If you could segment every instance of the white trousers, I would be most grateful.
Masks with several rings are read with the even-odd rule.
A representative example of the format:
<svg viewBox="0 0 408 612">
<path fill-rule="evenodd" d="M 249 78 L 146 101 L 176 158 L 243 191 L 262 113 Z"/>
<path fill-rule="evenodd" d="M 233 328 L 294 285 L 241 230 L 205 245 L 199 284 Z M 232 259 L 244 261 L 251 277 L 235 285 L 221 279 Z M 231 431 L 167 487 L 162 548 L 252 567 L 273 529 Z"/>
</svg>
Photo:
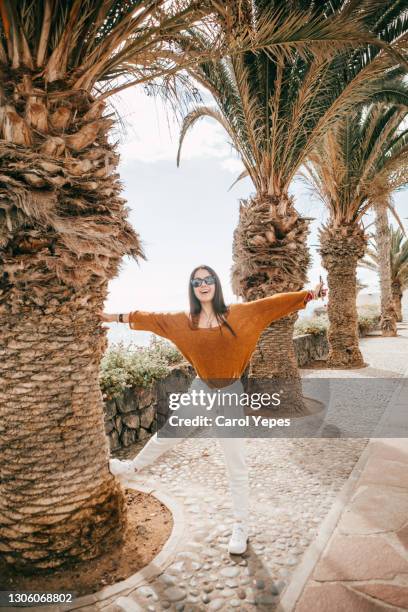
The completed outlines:
<svg viewBox="0 0 408 612">
<path fill-rule="evenodd" d="M 231 437 L 216 437 L 223 451 L 235 520 L 245 522 L 249 519 L 249 479 L 246 458 L 246 451 L 245 438 Z M 215 395 L 215 401 L 210 412 L 206 407 L 193 410 L 196 416 L 201 409 L 201 414 L 214 417 L 218 413 L 226 416 L 243 417 L 244 413 L 242 406 L 234 402 L 233 395 L 243 393 L 243 387 L 239 378 L 231 385 L 218 389 L 209 388 L 204 381 L 196 376 L 186 393 L 190 393 L 194 389 Z M 154 434 L 134 459 L 133 463 L 137 469 L 141 469 L 151 464 L 163 453 L 173 448 L 187 436 L 189 437 L 200 428 L 192 426 L 187 429 L 183 429 L 183 437 L 164 437 Z M 192 417 L 191 406 L 181 406 L 177 411 L 179 417 Z M 225 397 L 225 393 L 232 394 L 227 401 L 228 406 L 225 408 L 225 400 L 219 399 Z"/>
</svg>

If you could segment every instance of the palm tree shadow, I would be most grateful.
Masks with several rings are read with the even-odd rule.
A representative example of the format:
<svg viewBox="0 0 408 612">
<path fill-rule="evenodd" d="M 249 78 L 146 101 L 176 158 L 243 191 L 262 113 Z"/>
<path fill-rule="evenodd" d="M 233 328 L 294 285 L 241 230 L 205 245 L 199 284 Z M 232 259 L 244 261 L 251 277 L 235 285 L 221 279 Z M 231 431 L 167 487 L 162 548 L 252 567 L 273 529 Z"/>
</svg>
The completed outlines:
<svg viewBox="0 0 408 612">
<path fill-rule="evenodd" d="M 255 552 L 251 544 L 251 536 L 250 536 L 247 549 L 245 553 L 241 555 L 230 555 L 231 560 L 236 560 L 238 564 L 242 559 L 247 560 L 248 577 L 252 581 L 250 587 L 252 591 L 252 596 L 249 600 L 255 605 L 257 610 L 267 611 L 271 612 L 277 608 L 282 592 L 287 585 L 287 579 L 273 577 L 270 572 L 268 566 L 265 562 L 264 557 Z"/>
</svg>

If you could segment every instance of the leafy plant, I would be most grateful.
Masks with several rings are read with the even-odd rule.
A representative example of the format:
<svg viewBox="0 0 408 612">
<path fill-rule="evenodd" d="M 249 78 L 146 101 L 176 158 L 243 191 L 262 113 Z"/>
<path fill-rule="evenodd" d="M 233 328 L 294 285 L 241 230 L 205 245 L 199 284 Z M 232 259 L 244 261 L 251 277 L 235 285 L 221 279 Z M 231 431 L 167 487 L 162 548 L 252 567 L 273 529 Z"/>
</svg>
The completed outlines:
<svg viewBox="0 0 408 612">
<path fill-rule="evenodd" d="M 379 328 L 380 324 L 381 314 L 380 316 L 379 306 L 375 304 L 367 304 L 358 308 L 358 328 L 360 336 L 363 336 L 372 331 Z"/>
<path fill-rule="evenodd" d="M 149 387 L 155 381 L 164 378 L 174 366 L 184 362 L 184 357 L 174 345 L 167 341 L 153 337 L 148 347 L 142 347 L 135 345 L 125 345 L 122 341 L 113 345 L 108 349 L 101 362 L 100 377 L 100 385 L 104 399 L 109 399 L 120 394 L 128 387 Z"/>
<path fill-rule="evenodd" d="M 318 335 L 327 332 L 329 325 L 327 314 L 323 314 L 323 315 L 307 318 L 306 317 L 298 320 L 295 324 L 295 336 L 306 334 Z M 375 329 L 378 329 L 380 322 L 380 313 L 377 305 L 367 305 L 358 308 L 358 327 L 359 333 L 362 337 Z"/>
<path fill-rule="evenodd" d="M 295 324 L 295 336 L 306 334 L 318 335 L 326 332 L 328 327 L 328 322 L 327 317 L 323 316 L 311 318 L 305 318 L 298 320 Z"/>
<path fill-rule="evenodd" d="M 367 313 L 359 313 L 358 318 L 358 326 L 360 335 L 363 336 L 370 332 L 379 327 L 380 321 L 380 316 L 379 312 L 373 313 L 365 312 Z"/>
</svg>

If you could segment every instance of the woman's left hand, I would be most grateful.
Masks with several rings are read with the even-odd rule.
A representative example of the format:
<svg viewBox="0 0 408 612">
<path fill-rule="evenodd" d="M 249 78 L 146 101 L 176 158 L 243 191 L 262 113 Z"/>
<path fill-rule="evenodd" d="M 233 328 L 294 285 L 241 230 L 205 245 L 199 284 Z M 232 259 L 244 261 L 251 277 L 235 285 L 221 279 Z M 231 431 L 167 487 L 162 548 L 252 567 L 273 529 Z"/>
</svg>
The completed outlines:
<svg viewBox="0 0 408 612">
<path fill-rule="evenodd" d="M 326 288 L 322 279 L 320 275 L 320 281 L 315 287 L 313 291 L 314 299 L 324 298 L 326 296 L 327 292 L 327 288 Z"/>
</svg>

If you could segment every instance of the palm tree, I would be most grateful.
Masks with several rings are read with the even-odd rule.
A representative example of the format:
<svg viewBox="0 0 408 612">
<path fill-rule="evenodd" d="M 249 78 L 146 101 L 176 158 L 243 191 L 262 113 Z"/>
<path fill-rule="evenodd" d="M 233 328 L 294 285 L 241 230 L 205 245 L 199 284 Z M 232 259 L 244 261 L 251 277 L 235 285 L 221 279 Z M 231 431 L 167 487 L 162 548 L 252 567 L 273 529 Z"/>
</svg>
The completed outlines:
<svg viewBox="0 0 408 612">
<path fill-rule="evenodd" d="M 392 293 L 397 316 L 397 321 L 400 322 L 403 320 L 402 304 L 403 293 L 408 287 L 408 241 L 405 236 L 407 236 L 398 228 L 396 229 L 392 228 L 391 233 L 391 264 L 392 286 Z"/>
<path fill-rule="evenodd" d="M 378 198 L 374 204 L 374 208 L 376 217 L 375 221 L 376 231 L 376 241 L 378 246 L 379 258 L 379 269 L 381 308 L 380 326 L 382 331 L 382 336 L 391 337 L 397 335 L 397 315 L 392 296 L 392 288 L 391 267 L 389 254 L 390 254 L 391 239 L 388 220 L 388 209 L 390 205 L 387 201 L 383 202 Z"/>
<path fill-rule="evenodd" d="M 300 168 L 329 127 L 368 95 L 372 86 L 383 74 L 384 69 L 394 61 L 387 54 L 371 46 L 365 51 L 361 48 L 341 53 L 335 45 L 330 56 L 320 50 L 313 55 L 300 53 L 282 55 L 277 59 L 262 51 L 255 53 L 249 51 L 238 56 L 227 57 L 217 62 L 203 62 L 189 71 L 197 81 L 211 92 L 217 106 L 203 106 L 196 108 L 186 116 L 181 131 L 178 157 L 186 133 L 201 118 L 210 117 L 222 125 L 243 162 L 244 170 L 239 178 L 250 176 L 256 192 L 253 197 L 241 202 L 239 223 L 234 232 L 232 282 L 234 293 L 249 301 L 279 292 L 300 290 L 304 285 L 310 260 L 306 243 L 309 221 L 299 215 L 289 194 L 289 187 Z M 294 314 L 272 324 L 261 336 L 252 360 L 249 374 L 253 378 L 290 378 L 294 391 L 290 402 L 294 413 L 304 413 L 300 382 L 293 345 Z M 369 16 L 355 3 L 337 2 L 335 11 L 331 2 L 315 3 L 311 1 L 301 3 L 310 23 L 319 23 L 323 15 L 346 21 L 355 19 L 360 23 L 365 21 L 390 42 L 403 27 L 395 25 L 395 32 L 387 29 L 401 11 L 395 3 L 393 16 L 381 17 L 382 3 L 370 3 Z M 254 0 L 249 21 L 254 31 L 261 27 L 268 15 L 265 1 Z M 291 21 L 294 3 L 288 2 L 281 9 L 281 20 Z M 197 49 L 204 49 L 209 46 L 204 36 L 196 39 Z"/>
<path fill-rule="evenodd" d="M 391 269 L 392 294 L 397 317 L 397 321 L 402 322 L 402 308 L 401 304 L 403 293 L 408 287 L 408 241 L 400 228 L 394 228 L 391 224 L 389 228 L 391 239 L 389 254 L 390 265 Z M 365 258 L 361 261 L 360 266 L 379 272 L 381 258 L 378 246 L 378 241 L 375 239 L 370 241 Z"/>
<path fill-rule="evenodd" d="M 108 136 L 115 117 L 109 99 L 127 87 L 149 83 L 163 76 L 168 86 L 181 69 L 210 56 L 206 50 L 202 57 L 190 40 L 190 28 L 205 32 L 211 42 L 211 56 L 220 57 L 227 47 L 234 51 L 266 45 L 270 53 L 289 53 L 298 46 L 304 50 L 310 42 L 355 41 L 357 33 L 332 23 L 325 28 L 308 28 L 307 22 L 265 24 L 259 42 L 251 32 L 239 32 L 236 10 L 242 2 L 209 0 L 14 0 L 0 0 L 0 323 L 0 422 L 0 509 L 1 553 L 7 562 L 25 572 L 47 570 L 98 556 L 122 538 L 125 522 L 123 491 L 107 469 L 109 450 L 104 430 L 102 399 L 98 381 L 100 358 L 106 346 L 106 332 L 94 315 L 106 298 L 108 281 L 117 275 L 124 254 L 139 260 L 145 256 L 138 235 L 129 224 L 117 171 L 118 155 Z"/>
<path fill-rule="evenodd" d="M 324 138 L 311 156 L 306 169 L 315 190 L 328 209 L 329 217 L 327 223 L 320 230 L 321 252 L 323 263 L 328 272 L 329 295 L 328 312 L 330 325 L 328 334 L 329 346 L 328 364 L 333 367 L 358 367 L 364 364 L 359 348 L 356 301 L 356 273 L 357 265 L 364 255 L 367 244 L 367 239 L 362 223 L 363 215 L 375 204 L 383 206 L 392 192 L 401 181 L 405 181 L 403 168 L 406 164 L 408 131 L 399 129 L 407 114 L 408 89 L 402 81 L 384 83 L 384 91 L 379 90 L 379 97 L 392 98 L 402 106 L 385 107 L 378 103 L 358 108 L 354 113 L 344 117 Z"/>
<path fill-rule="evenodd" d="M 387 210 L 390 210 L 400 223 L 391 200 L 392 193 L 406 186 L 408 182 L 407 151 L 408 133 L 407 129 L 401 129 L 397 137 L 397 141 L 390 149 L 385 151 L 387 162 L 385 166 L 377 175 L 371 186 L 372 195 L 370 199 L 374 202 L 376 234 L 375 239 L 379 255 L 378 266 L 381 294 L 381 324 L 383 335 L 392 336 L 397 334 L 397 327 L 396 323 L 401 315 L 401 302 L 393 299 L 393 275 L 390 254 L 392 247 L 392 239 L 391 230 L 388 220 Z M 406 128 L 405 122 L 408 115 L 408 108 L 401 112 L 402 122 Z"/>
<path fill-rule="evenodd" d="M 1 329 L 0 346 L 1 482 L 0 507 L 1 553 L 9 564 L 24 572 L 46 570 L 98 556 L 121 540 L 126 521 L 122 488 L 108 470 L 109 447 L 104 428 L 103 405 L 99 382 L 99 363 L 106 344 L 106 333 L 93 313 L 106 300 L 108 280 L 117 275 L 121 258 L 126 254 L 138 260 L 144 256 L 138 235 L 129 224 L 117 172 L 118 155 L 107 137 L 114 120 L 106 101 L 107 97 L 133 83 L 140 83 L 173 70 L 174 62 L 167 59 L 161 38 L 186 28 L 205 13 L 190 2 L 175 11 L 164 12 L 165 2 L 140 1 L 20 0 L 0 0 L 0 311 Z"/>
</svg>

